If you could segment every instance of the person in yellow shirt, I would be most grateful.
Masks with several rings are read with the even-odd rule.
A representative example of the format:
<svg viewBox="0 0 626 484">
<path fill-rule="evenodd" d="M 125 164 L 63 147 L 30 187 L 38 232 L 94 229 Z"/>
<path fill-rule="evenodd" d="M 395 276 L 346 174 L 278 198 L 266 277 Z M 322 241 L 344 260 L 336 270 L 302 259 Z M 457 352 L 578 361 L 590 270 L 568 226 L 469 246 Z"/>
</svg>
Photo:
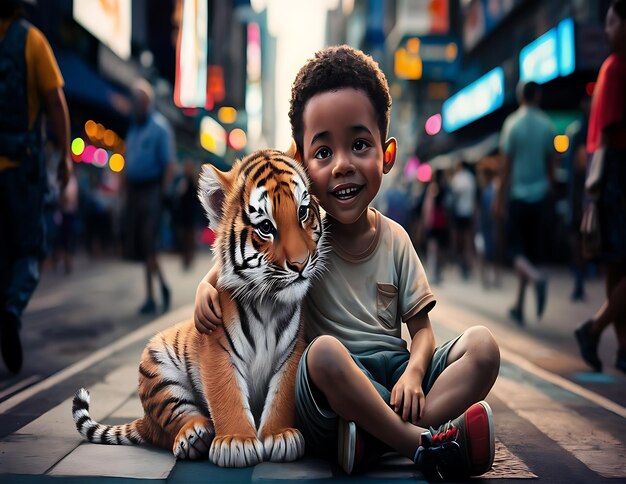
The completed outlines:
<svg viewBox="0 0 626 484">
<path fill-rule="evenodd" d="M 55 144 L 62 156 L 58 168 L 59 184 L 64 187 L 73 168 L 69 154 L 69 116 L 63 89 L 64 82 L 54 55 L 46 38 L 39 30 L 22 18 L 21 2 L 17 0 L 1 0 L 0 5 L 0 306 L 0 346 L 5 364 L 11 373 L 18 373 L 22 365 L 22 350 L 19 334 L 22 314 L 39 281 L 39 265 L 44 255 L 45 241 L 43 210 L 43 198 L 46 187 L 45 166 L 43 156 L 43 113 L 53 135 Z"/>
</svg>

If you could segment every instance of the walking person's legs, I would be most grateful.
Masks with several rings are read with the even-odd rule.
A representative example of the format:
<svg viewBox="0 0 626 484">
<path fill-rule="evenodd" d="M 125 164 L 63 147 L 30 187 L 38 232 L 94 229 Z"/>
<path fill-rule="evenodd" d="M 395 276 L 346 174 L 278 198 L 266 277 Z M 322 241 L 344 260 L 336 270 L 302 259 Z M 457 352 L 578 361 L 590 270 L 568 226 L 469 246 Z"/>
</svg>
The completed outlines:
<svg viewBox="0 0 626 484">
<path fill-rule="evenodd" d="M 612 323 L 614 324 L 618 343 L 618 352 L 616 366 L 626 373 L 626 263 L 607 264 L 605 268 L 606 276 L 606 301 L 596 313 L 593 318 L 587 321 L 576 330 L 575 335 L 583 358 L 595 371 L 602 371 L 602 363 L 598 356 L 597 351 L 600 338 L 606 327 Z"/>
</svg>

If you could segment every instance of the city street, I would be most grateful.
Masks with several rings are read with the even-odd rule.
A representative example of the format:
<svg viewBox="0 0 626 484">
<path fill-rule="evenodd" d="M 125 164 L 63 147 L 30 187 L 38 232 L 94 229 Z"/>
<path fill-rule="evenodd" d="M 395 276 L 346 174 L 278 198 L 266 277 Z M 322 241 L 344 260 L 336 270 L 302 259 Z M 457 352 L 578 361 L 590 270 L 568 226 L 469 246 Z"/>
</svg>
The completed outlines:
<svg viewBox="0 0 626 484">
<path fill-rule="evenodd" d="M 92 416 L 107 423 L 124 423 L 142 414 L 136 391 L 137 364 L 144 344 L 155 332 L 191 316 L 196 285 L 212 262 L 209 250 L 201 253 L 190 271 L 183 271 L 178 256 L 166 254 L 163 259 L 167 277 L 174 291 L 171 311 L 154 317 L 135 316 L 143 296 L 143 274 L 140 265 L 109 259 L 78 259 L 75 272 L 68 276 L 47 270 L 26 312 L 22 331 L 26 362 L 20 375 L 11 377 L 3 367 L 0 372 L 0 482 L 126 482 L 131 479 L 176 483 L 311 480 L 341 480 L 377 482 L 413 482 L 421 477 L 408 460 L 389 455 L 363 475 L 347 477 L 334 465 L 308 458 L 291 464 L 265 463 L 249 469 L 224 470 L 205 462 L 176 462 L 171 453 L 151 448 L 95 445 L 82 442 L 71 419 L 71 396 L 83 385 L 92 392 Z M 548 305 L 543 320 L 535 322 L 532 292 L 527 301 L 527 326 L 520 328 L 505 318 L 515 290 L 515 279 L 505 272 L 501 289 L 483 290 L 476 277 L 463 282 L 452 267 L 445 272 L 442 284 L 432 287 L 439 301 L 431 316 L 439 343 L 447 340 L 475 323 L 490 327 L 501 348 L 502 361 L 499 379 L 487 399 L 494 411 L 497 451 L 493 470 L 482 481 L 507 482 L 519 479 L 537 479 L 541 482 L 624 482 L 626 476 L 626 377 L 613 368 L 616 348 L 612 329 L 604 334 L 600 353 L 606 372 L 599 374 L 589 372 L 579 358 L 572 331 L 601 304 L 603 288 L 600 277 L 588 281 L 586 302 L 570 303 L 571 277 L 563 267 L 549 269 L 550 279 Z"/>
</svg>

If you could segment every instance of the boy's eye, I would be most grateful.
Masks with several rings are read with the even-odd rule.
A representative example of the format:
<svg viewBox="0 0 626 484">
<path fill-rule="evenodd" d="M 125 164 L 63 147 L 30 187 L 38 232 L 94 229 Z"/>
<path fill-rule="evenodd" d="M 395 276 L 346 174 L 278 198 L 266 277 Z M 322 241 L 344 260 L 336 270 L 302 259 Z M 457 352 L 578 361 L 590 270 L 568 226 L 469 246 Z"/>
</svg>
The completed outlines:
<svg viewBox="0 0 626 484">
<path fill-rule="evenodd" d="M 319 148 L 321 149 L 317 150 L 314 156 L 317 159 L 325 159 L 331 156 L 331 151 L 327 148 Z"/>
<path fill-rule="evenodd" d="M 354 143 L 353 148 L 353 150 L 357 151 L 361 151 L 369 147 L 369 144 L 362 140 L 358 140 Z"/>
</svg>

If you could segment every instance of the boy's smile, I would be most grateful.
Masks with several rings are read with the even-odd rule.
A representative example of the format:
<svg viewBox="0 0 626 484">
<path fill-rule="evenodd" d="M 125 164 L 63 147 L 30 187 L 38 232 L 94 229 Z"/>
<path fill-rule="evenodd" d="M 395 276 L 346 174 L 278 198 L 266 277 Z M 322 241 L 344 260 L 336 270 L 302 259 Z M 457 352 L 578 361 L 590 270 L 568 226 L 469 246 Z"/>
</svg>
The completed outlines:
<svg viewBox="0 0 626 484">
<path fill-rule="evenodd" d="M 379 190 L 383 173 L 388 172 L 393 163 L 383 164 L 383 148 L 380 132 L 372 103 L 364 92 L 351 88 L 344 88 L 339 90 L 320 93 L 312 97 L 306 104 L 303 115 L 303 158 L 312 182 L 313 193 L 317 196 L 322 206 L 332 218 L 345 226 L 367 221 L 367 208 Z"/>
</svg>

